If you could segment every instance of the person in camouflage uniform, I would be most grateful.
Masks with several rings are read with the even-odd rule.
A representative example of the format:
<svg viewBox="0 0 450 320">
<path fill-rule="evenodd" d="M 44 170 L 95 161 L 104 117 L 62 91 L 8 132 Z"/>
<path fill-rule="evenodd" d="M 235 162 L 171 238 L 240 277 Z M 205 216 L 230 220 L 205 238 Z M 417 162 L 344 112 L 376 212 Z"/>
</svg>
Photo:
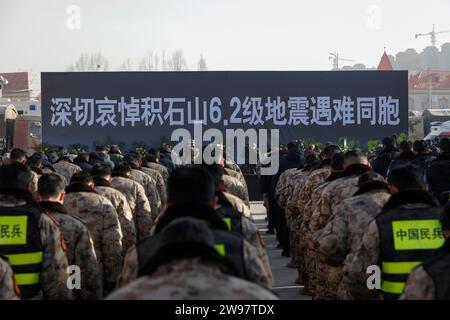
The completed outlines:
<svg viewBox="0 0 450 320">
<path fill-rule="evenodd" d="M 294 193 L 296 195 L 290 202 L 288 211 L 298 212 L 297 218 L 294 222 L 293 228 L 295 231 L 296 245 L 297 253 L 296 251 L 298 276 L 298 282 L 304 285 L 304 289 L 302 291 L 305 293 L 309 293 L 309 274 L 306 268 L 306 238 L 307 234 L 306 227 L 309 222 L 309 213 L 306 204 L 311 201 L 313 195 L 313 191 L 323 183 L 324 183 L 331 173 L 331 159 L 340 149 L 334 145 L 326 146 L 321 154 L 321 161 L 317 168 L 314 164 L 310 173 L 305 178 L 303 182 Z"/>
<path fill-rule="evenodd" d="M 305 165 L 303 168 L 292 171 L 286 180 L 287 185 L 285 189 L 288 191 L 286 204 L 284 210 L 290 233 L 290 245 L 292 257 L 292 261 L 287 265 L 290 267 L 298 267 L 302 264 L 301 257 L 299 254 L 299 246 L 301 235 L 298 229 L 301 219 L 302 219 L 301 214 L 297 209 L 296 203 L 298 198 L 300 195 L 299 193 L 309 175 L 318 165 L 318 158 L 314 155 L 308 155 L 305 160 Z"/>
<path fill-rule="evenodd" d="M 402 300 L 450 300 L 450 282 L 448 277 L 448 273 L 450 262 L 450 205 L 446 204 L 441 210 L 441 220 L 442 234 L 445 239 L 444 244 L 433 255 L 433 257 L 414 268 L 408 277 L 403 293 L 399 299 Z"/>
<path fill-rule="evenodd" d="M 292 194 L 291 190 L 288 189 L 288 184 L 295 175 L 301 171 L 296 168 L 290 168 L 281 174 L 276 186 L 275 191 L 275 199 L 280 208 L 285 209 L 287 204 L 287 199 L 290 194 Z"/>
<path fill-rule="evenodd" d="M 131 167 L 131 179 L 135 181 L 144 187 L 145 192 L 150 204 L 153 215 L 157 215 L 161 212 L 162 208 L 161 200 L 156 187 L 156 181 L 151 177 L 147 174 L 142 171 L 140 167 L 140 157 L 135 153 L 129 153 L 124 157 L 124 161 Z"/>
<path fill-rule="evenodd" d="M 305 288 L 302 292 L 310 295 L 314 295 L 316 275 L 316 267 L 315 263 L 317 254 L 313 245 L 312 233 L 310 227 L 311 218 L 315 211 L 318 210 L 318 206 L 321 194 L 324 188 L 333 181 L 339 178 L 343 171 L 343 163 L 344 161 L 342 153 L 337 153 L 332 157 L 331 164 L 331 173 L 322 184 L 312 189 L 310 201 L 299 202 L 299 210 L 303 210 L 301 225 L 301 231 L 302 235 L 300 245 L 301 251 L 304 258 L 307 278 L 303 279 L 305 284 Z"/>
<path fill-rule="evenodd" d="M 43 213 L 39 217 L 38 225 L 39 231 L 37 229 L 42 247 L 43 254 L 38 284 L 40 288 L 38 293 L 32 297 L 26 297 L 30 299 L 70 299 L 72 295 L 66 284 L 68 277 L 66 271 L 68 266 L 68 262 L 66 257 L 64 240 L 57 225 L 47 214 Z M 32 175 L 30 169 L 25 165 L 18 163 L 0 166 L 0 212 L 9 212 L 12 210 L 23 210 L 27 212 L 33 207 L 35 211 L 42 212 L 38 207 L 30 191 L 32 188 Z M 4 255 L 8 258 L 8 253 L 0 244 L 0 255 Z M 10 261 L 11 266 L 14 271 L 14 266 L 12 261 Z M 13 254 L 19 254 L 22 252 L 18 251 Z M 18 281 L 19 289 L 21 284 Z"/>
<path fill-rule="evenodd" d="M 246 188 L 238 179 L 233 177 L 229 175 L 224 174 L 223 178 L 225 185 L 225 187 L 226 191 L 236 196 L 242 200 L 248 206 L 250 206 L 248 190 Z"/>
<path fill-rule="evenodd" d="M 317 208 L 311 217 L 310 224 L 310 231 L 312 235 L 311 243 L 309 245 L 316 249 L 318 245 L 317 239 L 320 234 L 321 229 L 324 228 L 329 218 L 333 215 L 336 208 L 343 200 L 352 196 L 358 190 L 358 178 L 364 173 L 370 171 L 367 158 L 358 151 L 353 150 L 347 152 L 344 156 L 344 171 L 339 179 L 333 181 L 323 189 Z M 316 259 L 316 264 L 315 299 L 335 299 L 336 295 L 337 287 L 331 287 L 327 285 L 327 278 L 339 272 L 338 268 L 331 267 Z"/>
<path fill-rule="evenodd" d="M 42 169 L 43 165 L 42 160 L 39 156 L 35 155 L 33 155 L 27 159 L 26 164 L 31 170 L 33 175 L 33 186 L 32 193 L 35 194 L 37 190 L 37 187 L 38 181 L 42 174 Z"/>
<path fill-rule="evenodd" d="M 398 167 L 388 173 L 388 179 L 391 196 L 383 207 L 379 214 L 369 222 L 363 233 L 361 244 L 347 268 L 343 280 L 347 286 L 348 290 L 354 299 L 398 299 L 402 292 L 396 292 L 398 287 L 402 291 L 408 275 L 413 269 L 407 270 L 416 264 L 420 266 L 420 262 L 426 261 L 436 255 L 438 248 L 429 247 L 427 240 L 433 239 L 429 233 L 427 237 L 419 238 L 421 243 L 420 247 L 396 250 L 392 248 L 392 252 L 387 259 L 386 254 L 389 245 L 395 246 L 397 234 L 388 236 L 389 230 L 381 229 L 386 225 L 393 227 L 394 221 L 402 220 L 409 221 L 412 230 L 420 221 L 438 221 L 440 217 L 439 203 L 425 188 L 423 178 L 417 174 L 416 167 Z M 370 290 L 367 285 L 370 274 L 367 269 L 371 266 L 378 266 L 381 271 L 381 290 Z M 384 264 L 391 262 L 407 265 L 397 272 L 393 267 L 394 273 L 386 272 Z M 435 230 L 434 237 L 435 241 L 434 245 L 439 245 L 440 241 L 444 242 L 442 230 Z M 397 284 L 395 292 L 390 288 L 384 288 L 392 281 Z M 381 242 L 388 237 L 394 238 L 391 243 Z M 385 282 L 384 276 L 395 276 L 395 280 L 391 278 Z M 414 276 L 420 276 L 419 272 Z"/>
<path fill-rule="evenodd" d="M 53 218 L 57 223 L 60 229 L 67 247 L 66 253 L 69 265 L 75 265 L 79 267 L 81 272 L 81 289 L 75 291 L 73 295 L 75 299 L 102 299 L 102 285 L 101 276 L 94 248 L 92 239 L 87 228 L 82 221 L 68 214 L 63 204 L 65 183 L 62 177 L 54 173 L 43 175 L 39 181 L 37 198 L 39 199 L 39 205 L 47 215 Z"/>
<path fill-rule="evenodd" d="M 123 236 L 122 243 L 123 251 L 124 255 L 137 241 L 136 227 L 131 208 L 124 194 L 112 186 L 111 181 L 112 180 L 111 173 L 111 169 L 109 166 L 102 164 L 95 164 L 92 169 L 91 174 L 94 180 L 94 190 L 99 194 L 110 200 L 118 215 Z"/>
<path fill-rule="evenodd" d="M 156 170 L 160 173 L 164 181 L 164 183 L 166 186 L 168 182 L 169 174 L 167 168 L 161 164 L 157 163 L 153 155 L 149 155 L 145 158 L 145 162 L 143 158 L 143 160 L 142 165 L 145 167 Z"/>
<path fill-rule="evenodd" d="M 64 156 L 59 158 L 57 162 L 53 164 L 53 169 L 54 167 L 55 172 L 63 176 L 66 180 L 66 181 L 68 185 L 71 179 L 71 178 L 74 174 L 82 171 L 82 169 L 78 166 L 72 163 L 72 162 L 69 157 Z"/>
<path fill-rule="evenodd" d="M 145 167 L 141 166 L 143 167 L 140 167 L 141 171 L 149 175 L 156 183 L 156 187 L 161 203 L 161 207 L 165 207 L 167 199 L 166 189 L 163 177 L 162 176 L 159 172 L 160 171 L 151 168 Z"/>
<path fill-rule="evenodd" d="M 248 188 L 247 183 L 243 174 L 239 167 L 240 166 L 236 166 L 236 170 L 234 169 L 228 168 L 225 164 L 223 168 L 225 176 L 226 175 L 228 175 L 233 177 L 240 181 L 244 187 L 244 188 L 248 190 Z"/>
<path fill-rule="evenodd" d="M 0 256 L 0 300 L 16 300 L 20 299 L 19 294 L 19 290 L 16 285 L 13 272 L 11 268 L 7 262 Z"/>
<path fill-rule="evenodd" d="M 327 282 L 328 287 L 337 288 L 337 298 L 344 300 L 353 299 L 345 283 L 341 278 L 346 271 L 361 243 L 364 230 L 371 219 L 377 215 L 388 200 L 390 196 L 388 185 L 382 176 L 373 172 L 369 172 L 360 176 L 358 183 L 358 190 L 353 197 L 343 200 L 339 206 L 337 206 L 332 218 L 327 224 L 317 239 L 319 246 L 317 252 L 319 260 L 332 267 L 337 267 L 335 273 L 331 274 Z"/>
<path fill-rule="evenodd" d="M 217 199 L 214 195 L 215 192 L 214 179 L 204 168 L 198 167 L 181 167 L 176 170 L 169 179 L 168 192 L 168 202 L 169 206 L 159 218 L 156 225 L 155 232 L 164 225 L 173 220 L 185 216 L 194 217 L 204 220 L 216 230 L 225 230 L 229 232 L 227 226 L 213 208 L 215 207 Z M 258 242 L 254 245 L 250 244 L 246 239 L 238 234 L 233 236 L 234 232 L 230 232 L 230 236 L 238 238 L 242 246 L 238 249 L 242 252 L 239 256 L 243 258 L 246 277 L 250 279 L 266 286 L 271 286 L 273 280 L 270 268 L 268 264 L 267 258 Z M 137 269 L 138 259 L 136 250 L 130 250 L 126 257 L 120 280 L 121 285 L 137 278 Z M 211 181 L 212 187 L 208 186 Z"/>
<path fill-rule="evenodd" d="M 109 292 L 114 288 L 123 263 L 122 233 L 118 216 L 111 202 L 107 199 L 94 191 L 94 184 L 92 176 L 88 173 L 81 172 L 74 175 L 69 186 L 66 189 L 66 193 L 64 205 L 67 211 L 72 215 L 84 221 L 92 237 L 101 275 L 103 282 L 104 292 Z"/>
<path fill-rule="evenodd" d="M 244 217 L 245 217 L 250 220 L 253 221 L 253 217 L 251 213 L 250 208 L 245 204 L 243 200 L 242 200 L 236 196 L 231 194 L 231 193 L 224 191 L 222 193 L 227 200 L 232 206 L 234 209 L 242 213 Z"/>
<path fill-rule="evenodd" d="M 266 252 L 265 251 L 265 244 L 259 232 L 258 228 L 254 222 L 246 217 L 243 212 L 237 210 L 240 215 L 240 230 L 231 230 L 231 231 L 240 233 L 245 239 L 259 251 L 261 259 L 266 267 L 266 271 L 272 278 L 271 270 Z M 213 178 L 216 185 L 215 193 L 217 198 L 217 202 L 214 208 L 216 212 L 220 212 L 226 208 L 231 208 L 236 210 L 235 206 L 229 201 L 230 198 L 225 191 L 225 187 L 223 179 L 223 168 L 218 164 L 213 164 L 211 165 L 203 164 L 202 168 L 206 170 Z"/>
<path fill-rule="evenodd" d="M 133 219 L 135 223 L 135 228 L 137 236 L 137 242 L 151 235 L 151 230 L 157 217 L 157 215 L 152 212 L 149 202 L 144 189 L 140 184 L 131 179 L 131 168 L 126 164 L 120 164 L 114 167 L 112 174 L 111 185 L 117 190 L 123 193 L 127 200 L 133 215 Z"/>
<path fill-rule="evenodd" d="M 266 289 L 258 285 L 236 277 L 233 263 L 215 251 L 213 234 L 203 221 L 191 218 L 179 218 L 164 227 L 153 244 L 155 248 L 141 267 L 140 273 L 146 275 L 129 284 L 110 295 L 107 299 L 184 299 L 206 299 L 210 300 L 219 299 L 278 299 L 275 295 Z M 190 254 L 186 254 L 184 247 L 187 241 L 190 245 Z M 166 257 L 162 261 L 161 257 Z"/>
</svg>

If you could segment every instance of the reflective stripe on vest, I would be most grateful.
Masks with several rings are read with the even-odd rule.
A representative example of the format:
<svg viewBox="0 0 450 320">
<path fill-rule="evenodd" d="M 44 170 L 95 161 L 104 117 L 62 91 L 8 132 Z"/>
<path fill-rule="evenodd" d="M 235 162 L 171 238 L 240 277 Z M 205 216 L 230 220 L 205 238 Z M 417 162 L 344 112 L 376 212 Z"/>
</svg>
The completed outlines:
<svg viewBox="0 0 450 320">
<path fill-rule="evenodd" d="M 399 282 L 383 281 L 381 289 L 384 292 L 394 294 L 402 294 L 405 286 L 405 283 L 403 282 Z"/>
<path fill-rule="evenodd" d="M 13 254 L 9 254 L 3 255 L 8 258 L 8 261 L 11 266 L 15 266 L 31 264 L 37 264 L 42 262 L 43 260 L 43 252 L 36 252 L 32 253 Z"/>
<path fill-rule="evenodd" d="M 16 283 L 19 285 L 29 285 L 38 284 L 40 280 L 40 273 L 21 273 L 13 275 L 15 276 Z"/>
<path fill-rule="evenodd" d="M 214 247 L 218 253 L 222 256 L 225 256 L 226 254 L 225 249 L 225 245 L 223 244 L 216 244 Z"/>
<path fill-rule="evenodd" d="M 409 274 L 414 267 L 421 263 L 422 262 L 382 262 L 382 269 L 383 273 L 392 274 Z"/>
<path fill-rule="evenodd" d="M 229 231 L 231 231 L 232 227 L 231 222 L 231 218 L 228 217 L 226 218 L 221 219 L 224 221 L 227 226 Z"/>
</svg>

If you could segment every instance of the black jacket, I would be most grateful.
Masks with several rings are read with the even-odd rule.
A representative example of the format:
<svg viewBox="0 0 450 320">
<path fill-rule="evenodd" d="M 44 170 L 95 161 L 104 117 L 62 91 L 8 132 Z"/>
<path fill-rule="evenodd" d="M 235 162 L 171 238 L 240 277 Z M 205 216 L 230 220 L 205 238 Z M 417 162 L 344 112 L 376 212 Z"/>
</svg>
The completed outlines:
<svg viewBox="0 0 450 320">
<path fill-rule="evenodd" d="M 429 190 L 436 198 L 441 199 L 442 195 L 445 191 L 450 191 L 450 154 L 442 154 L 437 157 L 434 161 L 432 161 L 429 167 L 426 171 L 426 178 Z"/>
<path fill-rule="evenodd" d="M 372 162 L 372 167 L 374 172 L 378 173 L 383 176 L 386 177 L 389 167 L 389 166 L 394 159 L 399 155 L 399 153 L 397 149 L 384 149 Z"/>
<path fill-rule="evenodd" d="M 73 161 L 74 164 L 79 166 L 84 172 L 90 173 L 92 169 L 93 165 L 88 162 L 88 161 L 81 157 L 76 157 Z"/>
<path fill-rule="evenodd" d="M 411 152 L 406 152 L 399 154 L 398 157 L 391 161 L 388 171 L 389 172 L 397 168 L 405 166 L 411 165 L 414 158 L 414 154 Z"/>
</svg>

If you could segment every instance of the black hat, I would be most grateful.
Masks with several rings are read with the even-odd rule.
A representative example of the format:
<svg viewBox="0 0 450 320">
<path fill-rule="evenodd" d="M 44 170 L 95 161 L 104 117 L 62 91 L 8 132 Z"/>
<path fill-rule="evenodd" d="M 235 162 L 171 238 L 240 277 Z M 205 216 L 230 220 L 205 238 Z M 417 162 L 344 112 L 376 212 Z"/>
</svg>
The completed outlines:
<svg viewBox="0 0 450 320">
<path fill-rule="evenodd" d="M 384 189 L 389 190 L 387 181 L 379 174 L 374 172 L 368 172 L 363 174 L 359 177 L 358 184 L 358 189 L 354 196 L 360 195 L 374 189 Z"/>
<path fill-rule="evenodd" d="M 438 146 L 442 151 L 446 153 L 450 153 L 450 139 L 446 138 L 442 138 L 439 142 Z"/>
</svg>

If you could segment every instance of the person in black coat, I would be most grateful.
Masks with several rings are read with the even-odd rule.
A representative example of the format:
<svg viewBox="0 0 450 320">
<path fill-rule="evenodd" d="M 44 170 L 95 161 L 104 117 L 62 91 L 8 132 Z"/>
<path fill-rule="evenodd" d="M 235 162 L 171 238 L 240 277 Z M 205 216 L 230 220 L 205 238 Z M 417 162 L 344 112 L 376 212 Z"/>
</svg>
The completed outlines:
<svg viewBox="0 0 450 320">
<path fill-rule="evenodd" d="M 399 154 L 395 159 L 391 161 L 387 174 L 394 169 L 399 167 L 411 165 L 414 158 L 414 154 L 412 150 L 412 145 L 409 141 L 405 140 L 400 143 L 399 147 Z"/>
<path fill-rule="evenodd" d="M 411 164 L 417 169 L 418 173 L 421 177 L 424 177 L 426 170 L 429 166 L 436 158 L 432 151 L 430 149 L 428 143 L 424 140 L 418 140 L 414 142 L 413 147 L 414 158 Z"/>
<path fill-rule="evenodd" d="M 450 200 L 448 196 L 450 189 L 450 139 L 446 138 L 442 138 L 438 145 L 440 152 L 436 159 L 432 161 L 430 165 L 426 171 L 426 180 L 428 187 L 429 192 L 431 192 L 436 198 L 440 200 L 441 204 L 446 203 Z"/>
<path fill-rule="evenodd" d="M 383 148 L 381 152 L 372 162 L 372 167 L 374 172 L 378 173 L 386 178 L 389 166 L 394 159 L 400 154 L 395 144 L 395 140 L 391 137 L 387 137 L 382 140 Z"/>
<path fill-rule="evenodd" d="M 73 163 L 77 165 L 85 172 L 90 173 L 93 167 L 93 165 L 89 163 L 89 154 L 86 152 L 80 152 L 77 157 L 73 160 Z"/>
<path fill-rule="evenodd" d="M 282 255 L 287 257 L 290 256 L 289 252 L 290 248 L 289 243 L 289 232 L 284 211 L 278 206 L 275 200 L 275 191 L 278 180 L 282 173 L 288 169 L 293 168 L 303 168 L 305 161 L 303 153 L 298 146 L 296 142 L 289 142 L 287 146 L 287 154 L 280 156 L 279 169 L 276 175 L 272 176 L 270 190 L 268 197 L 270 214 L 274 219 L 274 225 L 280 245 L 283 251 Z"/>
</svg>

